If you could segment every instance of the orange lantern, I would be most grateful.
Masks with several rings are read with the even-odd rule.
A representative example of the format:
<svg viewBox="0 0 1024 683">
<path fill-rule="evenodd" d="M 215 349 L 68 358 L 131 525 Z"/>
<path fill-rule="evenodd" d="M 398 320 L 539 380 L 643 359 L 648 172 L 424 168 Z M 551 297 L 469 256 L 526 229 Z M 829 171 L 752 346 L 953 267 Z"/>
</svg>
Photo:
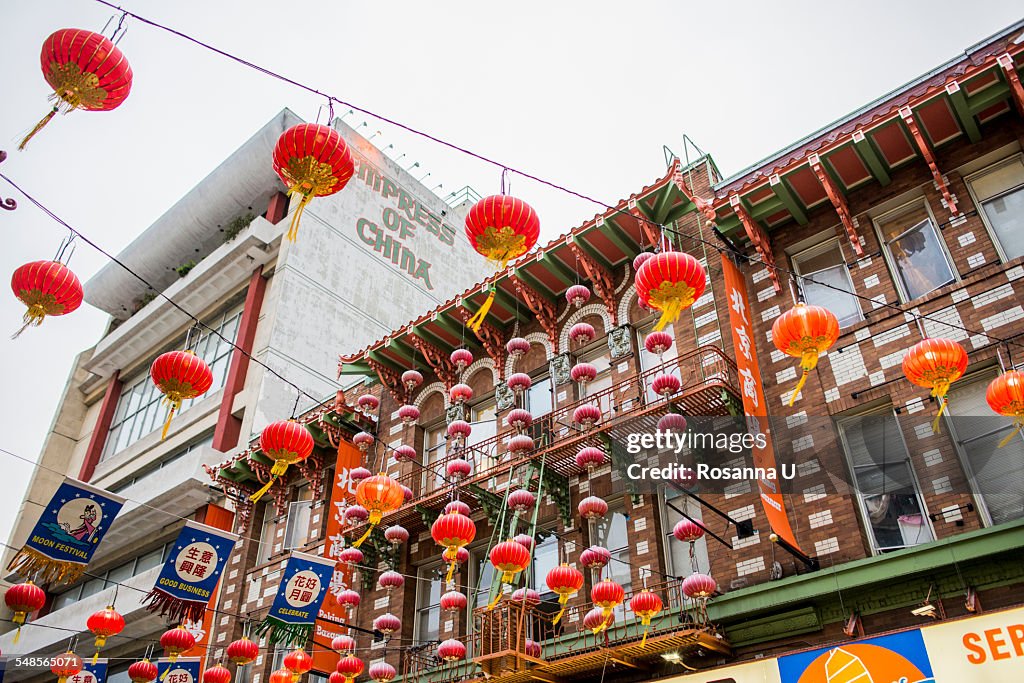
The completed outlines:
<svg viewBox="0 0 1024 683">
<path fill-rule="evenodd" d="M 834 345 L 839 336 L 839 324 L 835 315 L 823 307 L 805 304 L 801 302 L 776 319 L 772 328 L 772 341 L 779 350 L 788 355 L 801 359 L 802 375 L 787 404 L 792 407 L 796 397 L 804 386 L 810 371 L 816 367 L 820 354 Z"/>
<path fill-rule="evenodd" d="M 313 662 L 312 657 L 301 648 L 299 648 L 285 655 L 283 659 L 283 665 L 292 675 L 292 683 L 297 683 L 302 675 L 309 672 L 313 666 Z"/>
<path fill-rule="evenodd" d="M 63 654 L 59 655 L 52 660 L 51 671 L 57 678 L 58 683 L 66 683 L 67 679 L 81 672 L 83 668 L 83 662 L 81 658 L 71 650 L 69 650 Z"/>
<path fill-rule="evenodd" d="M 965 373 L 968 363 L 967 352 L 957 342 L 943 338 L 926 338 L 910 349 L 903 359 L 902 368 L 907 379 L 914 384 L 931 390 L 931 395 L 939 401 L 940 408 L 932 425 L 933 432 L 937 432 L 939 420 L 946 408 L 946 396 L 951 384 Z"/>
<path fill-rule="evenodd" d="M 87 629 L 95 635 L 95 645 L 97 649 L 93 657 L 92 663 L 95 664 L 98 658 L 99 650 L 104 647 L 108 638 L 118 634 L 125 628 L 125 620 L 111 605 L 102 610 L 95 612 L 87 619 Z"/>
<path fill-rule="evenodd" d="M 287 187 L 287 195 L 301 195 L 301 200 L 293 216 L 287 238 L 290 242 L 295 240 L 301 216 L 305 208 L 315 196 L 325 196 L 335 194 L 344 188 L 354 174 L 355 169 L 351 152 L 340 134 L 331 127 L 317 124 L 300 124 L 287 129 L 279 138 L 273 152 L 273 168 Z"/>
<path fill-rule="evenodd" d="M 639 301 L 647 307 L 661 312 L 661 316 L 653 330 L 660 331 L 668 324 L 677 319 L 682 310 L 692 305 L 704 292 L 707 278 L 705 269 L 696 258 L 684 252 L 669 251 L 659 253 L 643 262 L 636 274 L 635 281 Z"/>
<path fill-rule="evenodd" d="M 44 77 L 53 90 L 51 100 L 55 103 L 51 110 L 32 130 L 18 146 L 23 150 L 31 138 L 36 134 L 60 111 L 66 114 L 77 109 L 89 111 L 109 111 L 118 107 L 130 93 L 133 77 L 132 71 L 122 52 L 106 36 L 80 29 L 61 29 L 49 36 L 44 43 L 41 52 L 41 65 Z"/>
<path fill-rule="evenodd" d="M 640 592 L 636 594 L 630 599 L 629 604 L 632 611 L 641 619 L 641 623 L 644 627 L 644 632 L 641 644 L 641 648 L 645 647 L 651 620 L 660 613 L 663 608 L 663 603 L 660 597 L 656 594 L 645 588 Z"/>
<path fill-rule="evenodd" d="M 212 371 L 203 360 L 190 351 L 171 351 L 160 355 L 154 361 L 150 372 L 153 382 L 165 397 L 164 401 L 171 406 L 162 431 L 161 439 L 166 437 L 172 419 L 176 411 L 180 409 L 183 401 L 198 397 L 210 389 L 213 383 Z"/>
<path fill-rule="evenodd" d="M 998 447 L 1002 447 L 1009 443 L 1012 438 L 1024 428 L 1024 372 L 1010 370 L 995 378 L 988 386 L 986 393 L 986 400 L 991 409 L 998 414 L 1014 418 L 1014 429 L 999 443 Z"/>
<path fill-rule="evenodd" d="M 304 426 L 293 420 L 279 420 L 268 425 L 261 431 L 260 448 L 263 454 L 275 461 L 270 471 L 271 477 L 267 483 L 250 497 L 251 502 L 258 501 L 270 488 L 279 477 L 286 473 L 289 466 L 305 460 L 312 452 L 315 444 L 311 434 Z"/>
<path fill-rule="evenodd" d="M 385 473 L 368 477 L 360 481 L 356 489 L 356 499 L 358 504 L 363 506 L 369 513 L 369 525 L 366 531 L 352 546 L 357 548 L 367 539 L 375 526 L 382 520 L 383 516 L 397 509 L 404 503 L 405 497 L 401 485 Z"/>
<path fill-rule="evenodd" d="M 468 212 L 465 224 L 465 232 L 474 249 L 486 258 L 499 269 L 504 269 L 509 262 L 526 253 L 535 246 L 539 236 L 539 219 L 533 208 L 521 199 L 502 194 L 489 196 L 478 201 Z M 496 293 L 496 285 L 492 285 L 489 295 L 479 310 L 466 323 L 474 332 L 478 331 L 494 300 Z"/>
</svg>

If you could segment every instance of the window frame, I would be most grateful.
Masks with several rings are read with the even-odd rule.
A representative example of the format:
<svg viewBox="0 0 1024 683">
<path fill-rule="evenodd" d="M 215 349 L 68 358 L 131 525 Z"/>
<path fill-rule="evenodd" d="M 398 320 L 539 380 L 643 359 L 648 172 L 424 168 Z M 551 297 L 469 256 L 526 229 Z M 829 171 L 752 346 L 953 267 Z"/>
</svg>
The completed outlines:
<svg viewBox="0 0 1024 683">
<path fill-rule="evenodd" d="M 834 267 L 842 267 L 848 281 L 851 291 L 846 294 L 853 300 L 858 318 L 844 326 L 840 320 L 840 329 L 851 327 L 865 320 L 865 314 L 853 280 L 843 247 L 843 241 L 837 236 L 831 236 L 817 243 L 790 254 L 790 261 L 794 271 L 799 278 L 813 278 L 816 274 Z M 843 263 L 825 269 L 821 269 L 810 272 L 803 272 L 800 265 L 801 259 L 808 259 L 830 250 L 834 245 L 838 250 Z M 813 304 L 816 302 L 807 302 Z"/>
<path fill-rule="evenodd" d="M 842 449 L 844 459 L 857 500 L 858 511 L 868 540 L 872 556 L 879 556 L 896 551 L 920 546 L 938 539 L 934 529 L 920 482 L 913 464 L 913 458 L 899 421 L 899 416 L 891 404 L 887 404 L 851 414 L 836 416 L 834 423 Z M 870 521 L 870 515 L 864 500 L 865 494 L 860 490 L 856 468 L 851 457 L 849 444 L 842 423 L 861 418 L 885 414 L 891 416 L 895 424 L 897 434 L 902 444 L 906 457 L 904 461 L 908 470 L 922 518 L 930 533 L 930 540 L 918 544 L 899 547 L 880 547 L 875 537 L 875 533 Z"/>
<path fill-rule="evenodd" d="M 961 276 L 947 244 L 943 236 L 943 232 L 926 196 L 920 195 L 872 217 L 872 223 L 893 283 L 901 305 L 925 298 L 937 289 L 961 281 Z M 901 215 L 908 213 L 920 206 L 924 207 L 940 248 L 942 254 L 952 278 L 946 282 L 934 285 L 929 292 L 912 299 L 906 288 L 900 270 L 892 253 L 890 244 L 906 235 L 925 221 L 920 220 L 908 226 L 890 240 L 886 240 L 882 225 L 896 219 Z"/>
<path fill-rule="evenodd" d="M 310 543 L 310 530 L 313 502 L 311 485 L 307 483 L 297 488 L 295 494 L 296 499 L 290 502 L 286 516 L 285 530 L 282 542 L 282 551 L 300 550 Z M 303 507 L 307 510 L 306 526 L 305 530 L 296 528 L 298 519 L 295 515 L 300 512 Z M 303 536 L 301 543 L 295 543 L 295 533 Z M 309 497 L 303 498 L 304 495 Z"/>
<path fill-rule="evenodd" d="M 666 494 L 670 491 L 670 486 L 660 486 L 657 492 L 658 512 L 662 530 L 662 545 L 664 566 L 668 569 L 668 573 L 678 577 L 684 577 L 690 574 L 691 567 L 676 567 L 672 549 L 680 544 L 674 537 L 674 524 L 669 517 L 673 512 L 668 506 L 669 499 Z M 670 501 L 686 511 L 689 516 L 703 525 L 701 506 L 689 496 L 681 493 Z M 706 534 L 695 542 L 695 556 L 699 572 L 710 573 L 710 560 L 707 544 Z"/>
<path fill-rule="evenodd" d="M 440 639 L 444 618 L 440 608 L 440 598 L 447 590 L 444 579 L 446 571 L 446 564 L 442 561 L 433 561 L 416 567 L 416 588 L 414 592 L 414 607 L 413 632 L 417 641 L 421 641 L 421 630 L 423 613 L 434 611 L 438 612 L 438 626 L 436 639 Z M 421 598 L 424 594 L 424 589 L 428 590 L 432 589 L 435 574 L 440 587 L 437 604 L 422 604 Z"/>
<path fill-rule="evenodd" d="M 980 199 L 974 187 L 974 183 L 985 176 L 1015 162 L 1024 166 L 1024 152 L 1018 151 L 988 165 L 983 168 L 973 172 L 963 178 L 977 214 L 980 218 L 996 251 L 1001 263 L 1006 263 L 1013 259 L 1009 259 L 994 227 L 991 223 L 984 209 L 984 203 L 1024 190 L 1024 183 L 998 193 L 984 199 Z"/>
</svg>

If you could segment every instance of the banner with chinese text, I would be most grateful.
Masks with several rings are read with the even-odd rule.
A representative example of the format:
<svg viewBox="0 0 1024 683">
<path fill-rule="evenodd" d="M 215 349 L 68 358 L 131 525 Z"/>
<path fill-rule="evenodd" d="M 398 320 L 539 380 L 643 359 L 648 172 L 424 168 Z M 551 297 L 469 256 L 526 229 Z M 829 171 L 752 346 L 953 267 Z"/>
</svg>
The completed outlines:
<svg viewBox="0 0 1024 683">
<path fill-rule="evenodd" d="M 179 657 L 173 662 L 167 658 L 160 658 L 157 662 L 159 683 L 198 683 L 200 679 L 200 657 Z"/>
<path fill-rule="evenodd" d="M 84 659 L 82 669 L 79 673 L 69 677 L 66 683 L 105 683 L 107 676 L 107 659 L 98 659 L 94 662 L 90 659 Z"/>
<path fill-rule="evenodd" d="M 292 551 L 286 563 L 274 601 L 265 619 L 256 628 L 256 635 L 267 635 L 269 642 L 274 645 L 283 644 L 301 645 L 308 639 L 328 587 L 336 562 L 332 560 L 311 555 Z"/>
<path fill-rule="evenodd" d="M 744 410 L 750 434 L 764 434 L 764 447 L 754 446 L 752 450 L 754 467 L 772 471 L 776 470 L 776 461 L 769 427 L 768 414 L 761 378 L 761 374 L 753 338 L 748 295 L 744 276 L 726 253 L 722 253 L 721 259 L 729 308 L 729 319 Z M 790 525 L 783 497 L 778 487 L 778 480 L 759 477 L 758 482 L 760 497 L 772 532 L 795 549 L 801 552 Z"/>
</svg>

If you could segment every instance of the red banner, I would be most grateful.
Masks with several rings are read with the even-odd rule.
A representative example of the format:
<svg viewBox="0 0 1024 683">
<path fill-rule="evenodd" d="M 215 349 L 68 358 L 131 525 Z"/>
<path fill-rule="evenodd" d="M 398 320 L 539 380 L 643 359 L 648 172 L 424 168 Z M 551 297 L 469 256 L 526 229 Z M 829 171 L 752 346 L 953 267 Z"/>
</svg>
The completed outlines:
<svg viewBox="0 0 1024 683">
<path fill-rule="evenodd" d="M 754 467 L 776 470 L 776 463 L 767 414 L 767 410 L 756 349 L 753 339 L 748 295 L 744 276 L 727 255 L 722 252 L 721 259 L 727 293 L 729 309 L 729 319 L 745 415 L 750 433 L 762 433 L 765 437 L 765 445 L 762 449 L 755 444 L 752 451 Z M 801 552 L 790 525 L 783 498 L 778 489 L 777 480 L 760 478 L 758 482 L 760 497 L 772 532 L 796 550 Z"/>
<path fill-rule="evenodd" d="M 345 546 L 345 540 L 342 534 L 344 523 L 343 511 L 346 504 L 354 502 L 356 485 L 349 478 L 350 471 L 362 465 L 362 454 L 353 444 L 343 441 L 339 445 L 333 485 L 328 498 L 329 504 L 323 557 L 335 560 Z M 338 660 L 338 655 L 326 648 L 335 636 L 349 632 L 344 624 L 347 619 L 346 610 L 336 601 L 336 595 L 351 585 L 353 573 L 336 564 L 327 595 L 321 607 L 314 627 L 313 669 L 326 675 L 334 671 Z"/>
</svg>

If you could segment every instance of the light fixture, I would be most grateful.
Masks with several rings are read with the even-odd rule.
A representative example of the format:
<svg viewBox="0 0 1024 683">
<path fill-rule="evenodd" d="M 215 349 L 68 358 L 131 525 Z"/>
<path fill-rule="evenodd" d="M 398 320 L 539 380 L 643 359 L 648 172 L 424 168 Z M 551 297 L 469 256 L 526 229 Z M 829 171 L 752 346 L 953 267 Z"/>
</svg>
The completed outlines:
<svg viewBox="0 0 1024 683">
<path fill-rule="evenodd" d="M 932 584 L 930 585 L 924 601 L 917 607 L 911 611 L 912 615 L 921 618 L 941 619 L 945 618 L 944 611 L 942 610 L 941 601 L 937 606 L 930 601 L 932 590 L 936 587 Z"/>
<path fill-rule="evenodd" d="M 679 663 L 683 660 L 678 652 L 673 651 L 661 654 L 661 657 L 666 661 L 672 663 Z"/>
<path fill-rule="evenodd" d="M 973 587 L 969 587 L 966 589 L 965 600 L 965 609 L 970 613 L 976 613 L 981 611 L 981 607 L 977 592 Z"/>
</svg>

